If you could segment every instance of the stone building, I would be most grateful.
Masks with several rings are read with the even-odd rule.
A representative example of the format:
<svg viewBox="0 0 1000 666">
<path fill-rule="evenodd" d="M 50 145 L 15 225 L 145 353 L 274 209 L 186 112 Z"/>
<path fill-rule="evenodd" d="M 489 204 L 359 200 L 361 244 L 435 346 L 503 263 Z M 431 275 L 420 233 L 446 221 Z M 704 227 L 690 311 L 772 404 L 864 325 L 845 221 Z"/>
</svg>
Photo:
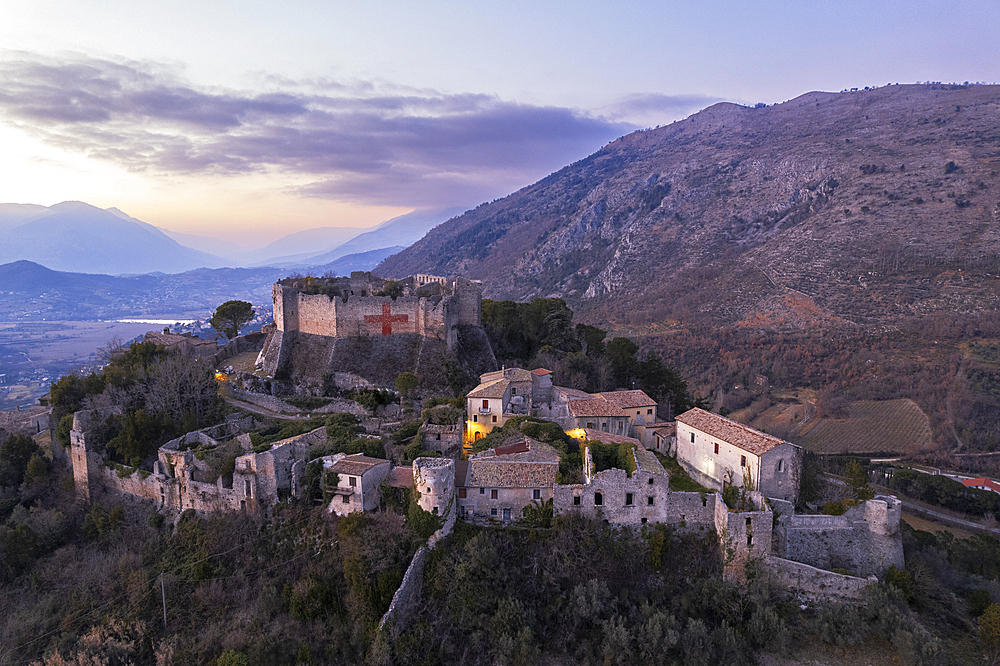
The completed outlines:
<svg viewBox="0 0 1000 666">
<path fill-rule="evenodd" d="M 337 484 L 326 489 L 334 495 L 329 505 L 329 511 L 338 515 L 345 515 L 357 511 L 369 511 L 378 508 L 380 499 L 380 485 L 391 474 L 392 464 L 388 460 L 368 457 L 362 454 L 336 454 L 323 458 L 324 478 L 327 471 L 336 474 Z"/>
<path fill-rule="evenodd" d="M 521 519 L 524 508 L 535 502 L 542 504 L 552 498 L 559 466 L 559 453 L 551 446 L 524 436 L 519 443 L 474 454 L 468 460 L 467 473 L 456 481 L 457 499 L 461 515 L 467 520 L 487 521 L 492 520 L 507 522 Z"/>
<path fill-rule="evenodd" d="M 676 420 L 676 456 L 678 461 L 693 478 L 704 486 L 721 490 L 729 484 L 758 490 L 767 497 L 796 501 L 803 454 L 801 447 L 699 408 L 694 408 L 678 416 Z"/>
<path fill-rule="evenodd" d="M 465 441 L 476 441 L 496 427 L 502 427 L 507 420 L 516 416 L 533 414 L 551 401 L 552 391 L 551 372 L 545 369 L 539 369 L 528 371 L 518 368 L 504 368 L 498 371 L 486 373 L 480 376 L 480 384 L 466 395 L 467 411 Z"/>
<path fill-rule="evenodd" d="M 186 357 L 202 359 L 213 359 L 219 348 L 215 341 L 194 336 L 190 333 L 179 334 L 170 332 L 169 328 L 164 328 L 162 332 L 151 331 L 146 333 L 144 337 L 144 342 L 152 342 L 159 346 L 164 347 L 167 351 L 179 353 Z"/>
</svg>

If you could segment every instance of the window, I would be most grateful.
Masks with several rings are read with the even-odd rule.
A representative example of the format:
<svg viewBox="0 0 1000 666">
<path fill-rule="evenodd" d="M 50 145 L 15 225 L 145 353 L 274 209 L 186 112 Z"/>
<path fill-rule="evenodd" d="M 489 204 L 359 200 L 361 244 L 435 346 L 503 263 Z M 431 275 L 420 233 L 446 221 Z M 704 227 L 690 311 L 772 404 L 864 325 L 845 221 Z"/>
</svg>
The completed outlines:
<svg viewBox="0 0 1000 666">
<path fill-rule="evenodd" d="M 654 481 L 652 477 L 651 476 L 648 480 L 648 485 L 653 485 Z"/>
<path fill-rule="evenodd" d="M 346 504 L 350 503 L 350 496 L 345 494 L 346 495 L 342 495 L 342 503 Z"/>
<path fill-rule="evenodd" d="M 508 522 L 511 518 L 511 509 L 509 508 L 504 508 L 503 511 L 503 520 Z"/>
<path fill-rule="evenodd" d="M 473 420 L 474 422 L 478 422 L 478 415 L 473 415 Z"/>
<path fill-rule="evenodd" d="M 436 440 L 439 441 L 440 441 L 441 437 L 441 435 L 442 434 L 438 433 L 436 435 Z"/>
<path fill-rule="evenodd" d="M 534 489 L 533 492 L 533 499 L 536 500 L 540 500 L 541 498 L 541 490 L 539 489 Z"/>
<path fill-rule="evenodd" d="M 433 515 L 437 515 L 438 513 L 438 507 L 436 506 L 434 506 L 432 510 Z"/>
<path fill-rule="evenodd" d="M 703 493 L 702 498 L 703 507 L 707 507 L 707 495 L 704 495 Z"/>
<path fill-rule="evenodd" d="M 482 406 L 484 409 L 488 409 L 489 407 L 489 401 L 485 399 L 482 402 Z"/>
<path fill-rule="evenodd" d="M 458 491 L 458 496 L 463 499 L 467 497 L 467 489 L 465 488 L 459 488 Z"/>
<path fill-rule="evenodd" d="M 648 409 L 647 410 L 647 415 L 651 415 L 653 414 L 653 410 L 654 409 L 650 408 Z"/>
<path fill-rule="evenodd" d="M 626 497 L 625 504 L 627 506 L 632 506 L 634 502 L 633 501 L 633 493 L 626 493 Z"/>
<path fill-rule="evenodd" d="M 714 452 L 715 454 L 719 454 L 719 445 L 720 444 L 716 443 L 714 445 Z"/>
<path fill-rule="evenodd" d="M 491 516 L 497 516 L 497 508 L 493 507 L 495 508 L 491 508 Z"/>
<path fill-rule="evenodd" d="M 483 495 L 484 493 L 485 495 L 485 488 L 481 488 L 483 487 L 479 488 L 479 494 Z"/>
<path fill-rule="evenodd" d="M 647 499 L 647 505 L 649 506 L 653 506 L 654 504 L 654 497 L 652 496 L 648 496 Z"/>
<path fill-rule="evenodd" d="M 491 489 L 491 499 L 497 499 L 498 497 L 498 490 L 496 489 Z"/>
<path fill-rule="evenodd" d="M 695 442 L 695 435 L 692 431 L 692 433 L 690 433 L 690 442 L 693 443 Z"/>
<path fill-rule="evenodd" d="M 356 487 L 356 478 L 352 476 L 349 477 L 349 486 L 352 487 Z"/>
<path fill-rule="evenodd" d="M 512 396 L 516 396 L 517 395 L 517 391 L 516 387 L 512 387 L 511 390 L 511 394 Z"/>
<path fill-rule="evenodd" d="M 581 504 L 581 500 L 580 496 L 574 496 L 573 499 L 573 504 L 574 506 L 578 506 Z"/>
<path fill-rule="evenodd" d="M 495 423 L 497 422 L 497 417 L 498 416 L 494 415 L 492 417 L 492 422 Z"/>
<path fill-rule="evenodd" d="M 596 492 L 594 496 L 594 502 L 595 506 L 602 506 L 603 504 L 603 494 L 600 492 Z"/>
<path fill-rule="evenodd" d="M 642 525 L 643 524 L 647 523 L 647 518 L 643 517 L 641 520 Z"/>
<path fill-rule="evenodd" d="M 752 534 L 748 534 L 747 537 L 747 547 L 752 547 L 752 541 L 753 539 Z"/>
<path fill-rule="evenodd" d="M 745 519 L 746 527 L 750 529 L 752 521 L 750 517 L 748 517 Z"/>
<path fill-rule="evenodd" d="M 594 422 L 587 422 L 587 423 L 586 427 L 589 429 L 594 429 Z"/>
<path fill-rule="evenodd" d="M 779 473 L 783 472 L 783 459 L 779 459 L 777 463 L 777 466 L 776 471 Z"/>
<path fill-rule="evenodd" d="M 746 465 L 746 457 L 745 455 L 741 455 L 741 466 L 745 467 Z"/>
</svg>

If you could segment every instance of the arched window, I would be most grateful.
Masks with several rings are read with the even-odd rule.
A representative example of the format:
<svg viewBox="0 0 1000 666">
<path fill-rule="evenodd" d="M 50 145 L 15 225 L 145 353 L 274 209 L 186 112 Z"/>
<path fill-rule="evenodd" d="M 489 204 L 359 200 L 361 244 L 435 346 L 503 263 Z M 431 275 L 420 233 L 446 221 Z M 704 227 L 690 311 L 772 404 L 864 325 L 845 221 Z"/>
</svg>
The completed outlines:
<svg viewBox="0 0 1000 666">
<path fill-rule="evenodd" d="M 603 494 L 600 492 L 596 492 L 594 496 L 594 500 L 595 506 L 602 506 L 603 504 Z"/>
</svg>

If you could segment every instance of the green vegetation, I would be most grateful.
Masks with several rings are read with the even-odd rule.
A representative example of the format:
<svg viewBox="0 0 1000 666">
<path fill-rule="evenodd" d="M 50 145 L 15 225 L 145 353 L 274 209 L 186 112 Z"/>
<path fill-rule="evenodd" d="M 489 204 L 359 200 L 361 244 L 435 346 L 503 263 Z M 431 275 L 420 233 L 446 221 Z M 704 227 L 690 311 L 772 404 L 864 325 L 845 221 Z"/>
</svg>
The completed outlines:
<svg viewBox="0 0 1000 666">
<path fill-rule="evenodd" d="M 254 311 L 250 302 L 236 300 L 230 300 L 220 305 L 212 315 L 210 322 L 214 329 L 225 334 L 227 339 L 231 340 L 237 337 L 241 328 L 247 324 L 254 316 Z"/>
<path fill-rule="evenodd" d="M 604 344 L 607 332 L 596 327 L 583 324 L 573 325 L 573 313 L 562 299 L 547 299 L 537 298 L 528 303 L 483 300 L 482 322 L 498 361 L 512 366 L 529 367 L 544 367 L 552 371 L 554 384 L 595 392 L 627 387 L 640 388 L 655 400 L 668 402 L 673 415 L 697 405 L 688 391 L 686 382 L 674 368 L 663 363 L 657 353 L 648 353 L 641 361 L 637 355 L 640 347 L 627 337 L 617 337 Z"/>
<path fill-rule="evenodd" d="M 595 472 L 598 472 L 613 468 L 622 469 L 631 477 L 636 468 L 634 453 L 635 448 L 634 444 L 625 442 L 617 443 L 606 443 L 596 440 L 587 440 L 583 446 L 590 450 Z"/>
<path fill-rule="evenodd" d="M 95 409 L 96 421 L 91 422 L 88 440 L 98 451 L 105 446 L 114 461 L 137 467 L 153 456 L 161 445 L 184 433 L 219 422 L 224 411 L 213 369 L 208 363 L 171 353 L 151 342 L 133 343 L 127 350 L 116 350 L 108 364 L 100 371 L 85 376 L 67 375 L 51 384 L 50 397 L 57 426 L 56 439 L 67 446 L 74 412 L 87 408 Z"/>
<path fill-rule="evenodd" d="M 658 452 L 654 451 L 653 452 L 657 459 L 668 473 L 670 478 L 669 483 L 670 489 L 674 491 L 692 492 L 711 493 L 716 491 L 708 489 L 694 481 L 687 472 L 680 464 L 675 457 L 662 455 Z"/>
<path fill-rule="evenodd" d="M 306 411 L 312 411 L 329 404 L 331 399 L 327 397 L 311 396 L 302 396 L 296 395 L 282 398 L 287 403 Z"/>
<path fill-rule="evenodd" d="M 419 381 L 416 375 L 412 372 L 406 371 L 397 376 L 395 382 L 395 388 L 399 391 L 403 398 L 407 398 L 412 391 L 419 385 Z"/>
</svg>

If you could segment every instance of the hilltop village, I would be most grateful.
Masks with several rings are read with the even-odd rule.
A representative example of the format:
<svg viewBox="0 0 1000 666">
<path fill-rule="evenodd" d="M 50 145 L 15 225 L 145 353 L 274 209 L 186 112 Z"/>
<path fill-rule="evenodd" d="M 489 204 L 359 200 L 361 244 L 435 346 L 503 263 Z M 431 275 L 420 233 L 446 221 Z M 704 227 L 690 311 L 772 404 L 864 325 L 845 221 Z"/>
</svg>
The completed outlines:
<svg viewBox="0 0 1000 666">
<path fill-rule="evenodd" d="M 87 502 L 106 492 L 152 501 L 162 513 L 237 511 L 266 514 L 280 503 L 309 496 L 318 482 L 329 512 L 339 515 L 380 510 L 387 493 L 409 492 L 422 510 L 439 517 L 442 526 L 426 547 L 451 530 L 457 519 L 485 525 L 515 524 L 539 509 L 624 526 L 662 524 L 682 533 L 715 534 L 729 576 L 742 577 L 748 561 L 762 562 L 789 587 L 808 595 L 856 599 L 873 578 L 904 564 L 899 524 L 901 505 L 895 497 L 878 496 L 850 507 L 840 516 L 796 513 L 803 456 L 802 448 L 700 408 L 687 410 L 668 422 L 659 418 L 657 402 L 640 389 L 593 393 L 555 385 L 549 369 L 502 368 L 481 373 L 478 385 L 466 394 L 462 423 L 423 422 L 418 433 L 431 457 L 419 457 L 406 466 L 364 453 L 311 456 L 329 437 L 325 428 L 255 447 L 249 433 L 255 426 L 256 417 L 233 415 L 222 424 L 186 433 L 162 446 L 148 470 L 117 466 L 87 442 L 96 416 L 86 409 L 73 415 L 68 459 L 78 495 Z M 380 354 L 395 355 L 394 370 L 422 367 L 421 349 L 436 343 L 447 352 L 469 342 L 480 329 L 477 283 L 422 275 L 401 283 L 377 283 L 364 274 L 311 286 L 300 281 L 274 286 L 275 324 L 267 330 L 257 362 L 261 374 L 274 383 L 284 367 L 289 382 L 295 372 L 308 388 L 317 367 L 327 371 L 334 366 L 338 347 L 367 345 L 375 369 Z M 403 622 L 421 571 L 408 573 L 387 615 Z M 232 476 L 213 475 L 205 454 L 222 449 L 236 451 Z M 566 470 L 565 451 L 539 433 L 553 429 L 580 450 L 580 468 Z M 377 386 L 359 365 L 337 369 L 337 381 L 352 386 Z M 171 344 L 188 354 L 203 354 L 202 348 L 168 332 L 151 334 L 161 345 Z M 671 486 L 674 475 L 685 475 L 697 490 L 678 490 Z M 239 390 L 240 397 L 263 404 L 280 399 Z M 419 571 L 427 555 L 423 548 L 410 567 Z M 597 446 L 613 448 L 614 460 L 596 453 Z M 334 350 L 332 355 L 316 358 L 318 349 Z M 323 466 L 321 475 L 307 473 L 316 464 Z M 466 357 L 493 358 L 484 350 Z"/>
</svg>

